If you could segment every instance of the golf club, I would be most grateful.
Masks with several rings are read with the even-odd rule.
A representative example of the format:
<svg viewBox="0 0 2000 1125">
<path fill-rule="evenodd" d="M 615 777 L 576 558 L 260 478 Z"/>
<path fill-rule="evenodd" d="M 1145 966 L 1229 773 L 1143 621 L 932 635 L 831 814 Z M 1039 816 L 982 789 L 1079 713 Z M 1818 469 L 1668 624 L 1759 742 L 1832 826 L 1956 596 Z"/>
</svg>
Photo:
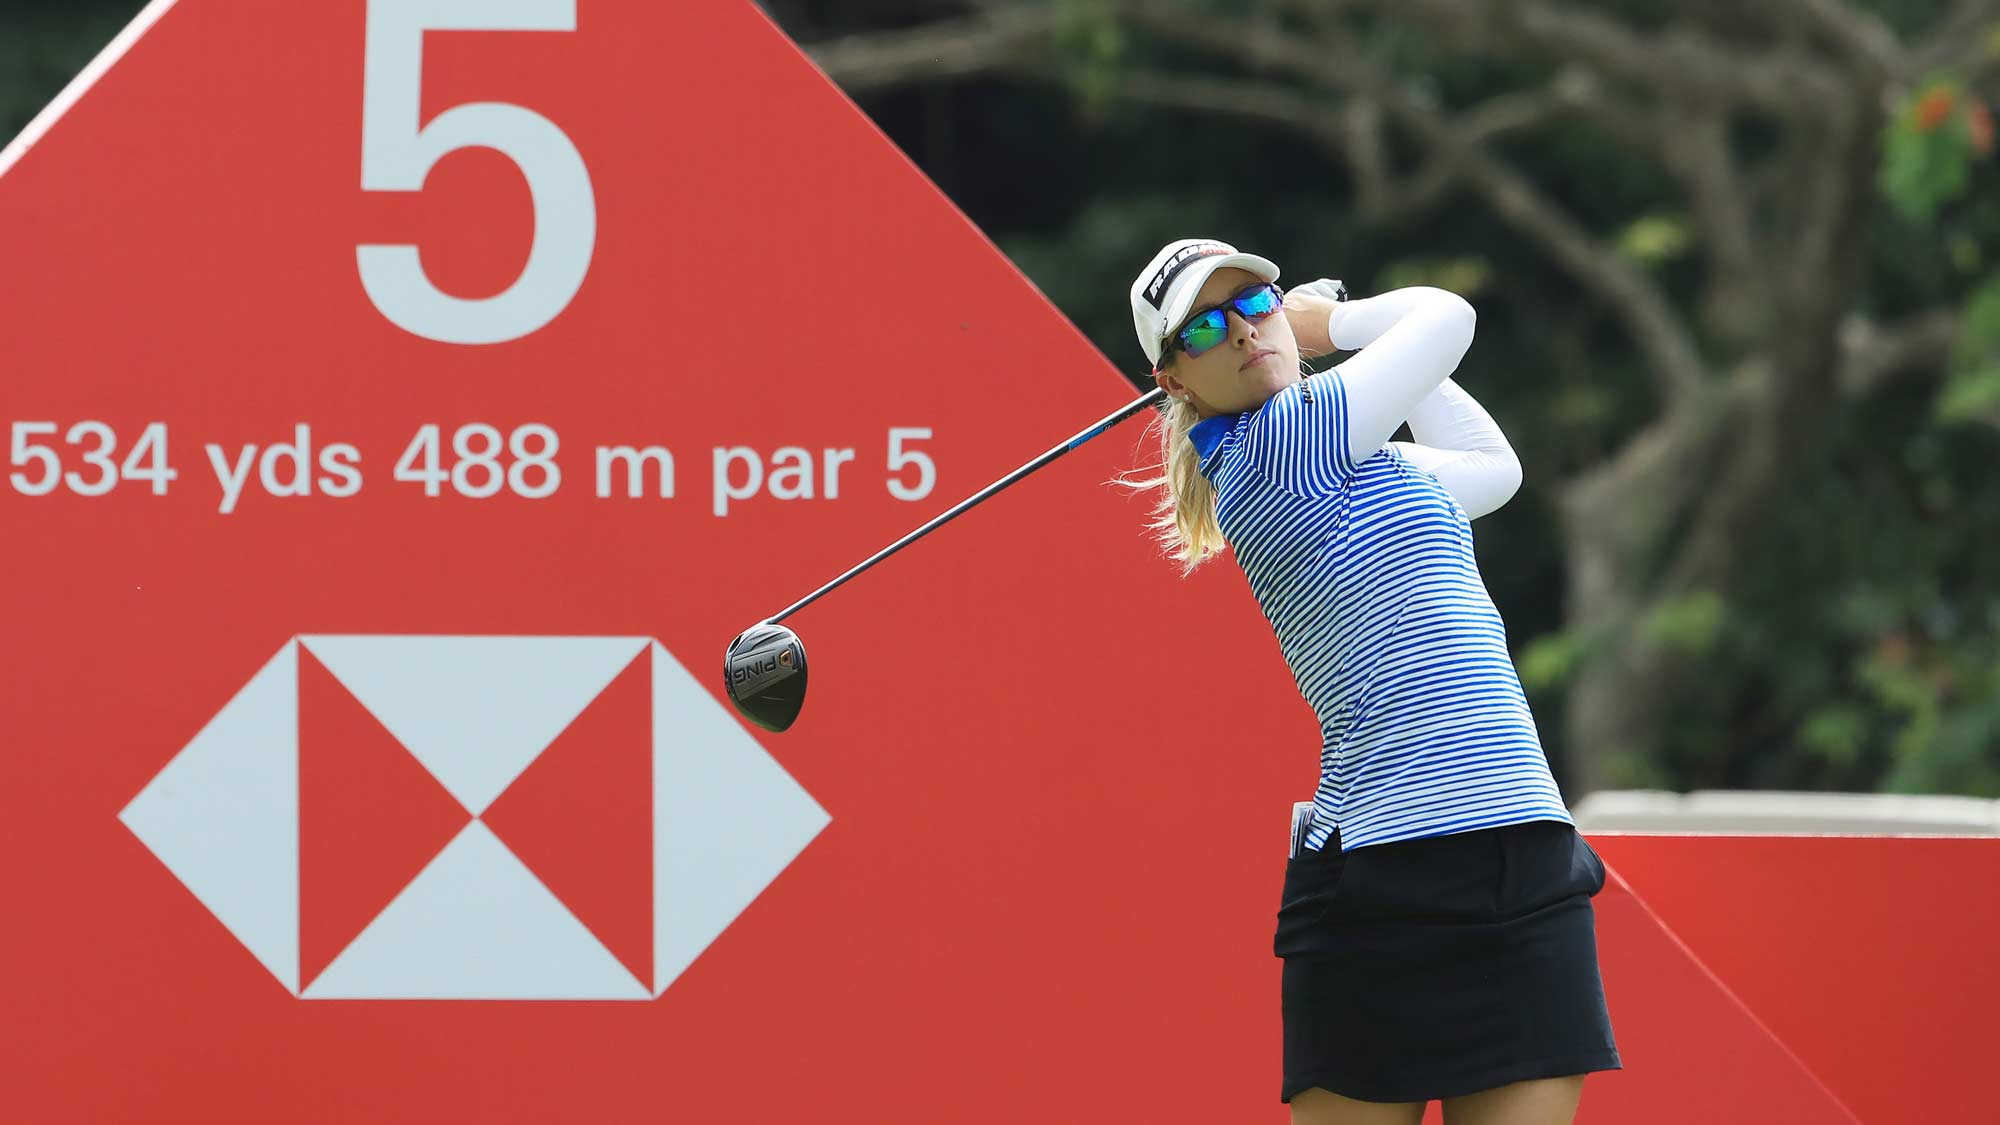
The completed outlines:
<svg viewBox="0 0 2000 1125">
<path fill-rule="evenodd" d="M 744 631 L 728 647 L 725 656 L 725 688 L 732 703 L 745 718 L 768 731 L 783 732 L 795 722 L 803 706 L 807 683 L 807 661 L 801 640 L 782 621 L 927 534 L 1114 425 L 1165 397 L 1165 390 L 1156 388 L 976 493 L 777 614 Z"/>
</svg>

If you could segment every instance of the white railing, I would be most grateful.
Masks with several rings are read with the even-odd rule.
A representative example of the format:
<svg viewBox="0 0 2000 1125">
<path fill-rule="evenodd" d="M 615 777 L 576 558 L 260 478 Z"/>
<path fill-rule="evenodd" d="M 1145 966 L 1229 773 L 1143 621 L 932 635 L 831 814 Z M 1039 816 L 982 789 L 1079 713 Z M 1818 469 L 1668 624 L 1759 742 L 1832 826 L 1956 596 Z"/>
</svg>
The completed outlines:
<svg viewBox="0 0 2000 1125">
<path fill-rule="evenodd" d="M 1571 811 L 1581 829 L 1592 832 L 1848 835 L 1913 835 L 2000 836 L 2000 800 L 1957 796 L 1714 790 L 1680 794 L 1663 790 L 1599 791 L 1582 798 Z"/>
</svg>

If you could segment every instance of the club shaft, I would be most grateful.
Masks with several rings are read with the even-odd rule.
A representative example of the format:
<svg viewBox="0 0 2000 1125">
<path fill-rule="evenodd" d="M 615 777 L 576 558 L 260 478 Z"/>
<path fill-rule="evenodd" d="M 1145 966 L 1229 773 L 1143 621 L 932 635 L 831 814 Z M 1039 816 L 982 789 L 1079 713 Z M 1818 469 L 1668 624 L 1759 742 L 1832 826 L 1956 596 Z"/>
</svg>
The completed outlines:
<svg viewBox="0 0 2000 1125">
<path fill-rule="evenodd" d="M 776 615 L 767 619 L 767 623 L 779 623 L 862 573 L 968 510 L 1093 438 L 1115 424 L 1160 401 L 1165 395 L 1164 389 L 1156 388 L 1010 473 L 890 545 Z"/>
</svg>

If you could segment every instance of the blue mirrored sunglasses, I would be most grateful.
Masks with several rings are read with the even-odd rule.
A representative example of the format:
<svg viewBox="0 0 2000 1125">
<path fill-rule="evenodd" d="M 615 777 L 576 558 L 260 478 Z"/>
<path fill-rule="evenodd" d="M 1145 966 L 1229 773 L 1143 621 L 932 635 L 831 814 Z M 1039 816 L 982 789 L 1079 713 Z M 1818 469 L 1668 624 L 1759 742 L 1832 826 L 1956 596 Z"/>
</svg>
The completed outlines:
<svg viewBox="0 0 2000 1125">
<path fill-rule="evenodd" d="M 1273 283 L 1259 283 L 1241 291 L 1220 306 L 1202 311 L 1191 318 L 1174 334 L 1169 343 L 1169 350 L 1180 348 L 1191 358 L 1198 357 L 1226 340 L 1228 336 L 1227 311 L 1233 309 L 1247 321 L 1259 321 L 1282 309 L 1282 290 Z"/>
</svg>

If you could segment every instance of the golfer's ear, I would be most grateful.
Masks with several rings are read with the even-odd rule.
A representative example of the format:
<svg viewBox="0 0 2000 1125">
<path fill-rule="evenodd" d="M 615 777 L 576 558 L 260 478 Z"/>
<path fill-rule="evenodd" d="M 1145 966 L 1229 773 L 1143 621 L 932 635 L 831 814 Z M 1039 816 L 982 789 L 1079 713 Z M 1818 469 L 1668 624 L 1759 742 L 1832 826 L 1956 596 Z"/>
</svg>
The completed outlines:
<svg viewBox="0 0 2000 1125">
<path fill-rule="evenodd" d="M 1186 387 L 1166 369 L 1156 368 L 1153 373 L 1158 386 L 1166 390 L 1169 395 L 1180 397 L 1186 394 Z"/>
</svg>

